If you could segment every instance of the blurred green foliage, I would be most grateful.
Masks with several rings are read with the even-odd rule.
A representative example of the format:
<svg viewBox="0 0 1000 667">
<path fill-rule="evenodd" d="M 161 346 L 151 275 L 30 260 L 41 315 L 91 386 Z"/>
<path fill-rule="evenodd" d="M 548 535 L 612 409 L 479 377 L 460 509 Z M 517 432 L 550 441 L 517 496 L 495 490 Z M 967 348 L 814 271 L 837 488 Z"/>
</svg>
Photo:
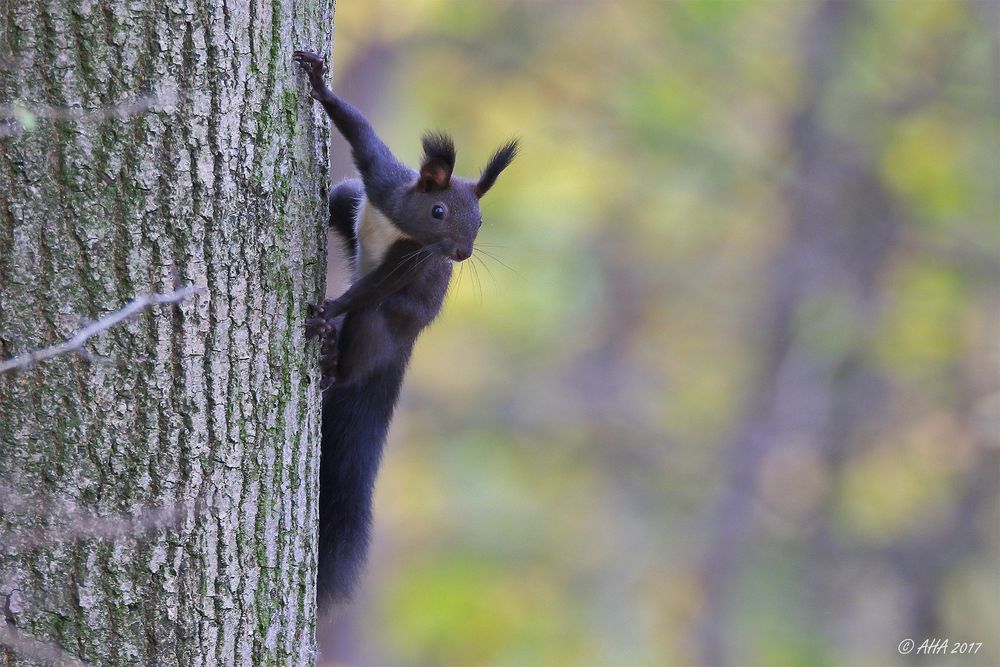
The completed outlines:
<svg viewBox="0 0 1000 667">
<path fill-rule="evenodd" d="M 444 127 L 457 138 L 460 174 L 473 177 L 493 148 L 510 135 L 521 136 L 523 152 L 486 199 L 478 260 L 463 263 L 442 317 L 419 341 L 378 485 L 376 549 L 356 607 L 364 638 L 334 651 L 344 663 L 466 665 L 872 665 L 909 664 L 895 649 L 904 637 L 985 642 L 976 656 L 943 656 L 937 664 L 983 665 L 1000 663 L 997 481 L 1000 444 L 998 169 L 997 5 L 984 1 L 630 0 L 626 2 L 386 0 L 339 0 L 336 17 L 335 81 L 340 92 L 366 110 L 400 158 L 415 163 L 423 129 Z"/>
</svg>

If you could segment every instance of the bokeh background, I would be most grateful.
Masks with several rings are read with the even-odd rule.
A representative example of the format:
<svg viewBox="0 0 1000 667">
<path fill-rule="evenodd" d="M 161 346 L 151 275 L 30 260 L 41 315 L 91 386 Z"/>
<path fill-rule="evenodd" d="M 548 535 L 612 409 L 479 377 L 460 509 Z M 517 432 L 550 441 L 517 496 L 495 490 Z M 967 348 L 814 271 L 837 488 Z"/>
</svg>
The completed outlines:
<svg viewBox="0 0 1000 667">
<path fill-rule="evenodd" d="M 460 175 L 475 176 L 491 151 L 510 134 L 522 137 L 523 152 L 486 198 L 478 259 L 464 264 L 441 318 L 419 340 L 378 482 L 375 548 L 356 603 L 319 628 L 326 661 L 352 665 L 995 665 L 1000 663 L 1000 385 L 999 2 L 961 0 L 573 0 L 339 0 L 336 9 L 334 87 L 368 114 L 398 156 L 413 165 L 423 129 L 444 128 L 457 138 Z M 934 638 L 983 643 L 976 655 L 900 656 L 900 640 Z M 351 173 L 345 144 L 336 143 L 335 178 Z"/>
</svg>

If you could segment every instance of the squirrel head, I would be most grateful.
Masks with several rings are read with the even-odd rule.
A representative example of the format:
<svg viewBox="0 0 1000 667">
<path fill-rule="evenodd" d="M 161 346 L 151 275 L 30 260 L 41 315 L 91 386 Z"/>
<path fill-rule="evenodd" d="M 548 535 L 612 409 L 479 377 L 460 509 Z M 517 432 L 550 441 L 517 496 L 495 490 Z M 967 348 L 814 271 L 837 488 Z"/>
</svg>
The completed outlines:
<svg viewBox="0 0 1000 667">
<path fill-rule="evenodd" d="M 454 143 L 448 135 L 438 132 L 424 134 L 423 141 L 424 157 L 415 182 L 397 197 L 391 216 L 394 223 L 410 237 L 425 245 L 437 245 L 442 255 L 456 261 L 462 261 L 471 256 L 475 239 L 482 222 L 479 201 L 493 185 L 499 175 L 513 160 L 518 150 L 517 140 L 510 140 L 494 152 L 476 182 L 452 176 L 456 158 Z"/>
</svg>

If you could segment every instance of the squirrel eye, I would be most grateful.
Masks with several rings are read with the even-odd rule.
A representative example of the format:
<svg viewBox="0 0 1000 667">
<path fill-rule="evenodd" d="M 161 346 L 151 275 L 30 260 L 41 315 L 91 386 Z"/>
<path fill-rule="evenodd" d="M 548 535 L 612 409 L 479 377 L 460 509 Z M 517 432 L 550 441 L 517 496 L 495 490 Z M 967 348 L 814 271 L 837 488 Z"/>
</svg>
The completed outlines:
<svg viewBox="0 0 1000 667">
<path fill-rule="evenodd" d="M 443 219 L 445 215 L 446 211 L 444 206 L 440 204 L 435 204 L 432 209 L 431 214 L 435 219 Z"/>
</svg>

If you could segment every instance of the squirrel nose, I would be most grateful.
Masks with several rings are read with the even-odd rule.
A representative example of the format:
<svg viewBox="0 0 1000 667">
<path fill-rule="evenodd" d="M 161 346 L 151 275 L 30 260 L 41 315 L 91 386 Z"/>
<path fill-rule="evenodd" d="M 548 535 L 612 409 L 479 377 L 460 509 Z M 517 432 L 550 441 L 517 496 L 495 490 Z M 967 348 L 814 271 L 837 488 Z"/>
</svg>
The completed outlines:
<svg viewBox="0 0 1000 667">
<path fill-rule="evenodd" d="M 451 256 L 457 261 L 462 261 L 469 258 L 472 253 L 471 249 L 455 248 Z"/>
</svg>

